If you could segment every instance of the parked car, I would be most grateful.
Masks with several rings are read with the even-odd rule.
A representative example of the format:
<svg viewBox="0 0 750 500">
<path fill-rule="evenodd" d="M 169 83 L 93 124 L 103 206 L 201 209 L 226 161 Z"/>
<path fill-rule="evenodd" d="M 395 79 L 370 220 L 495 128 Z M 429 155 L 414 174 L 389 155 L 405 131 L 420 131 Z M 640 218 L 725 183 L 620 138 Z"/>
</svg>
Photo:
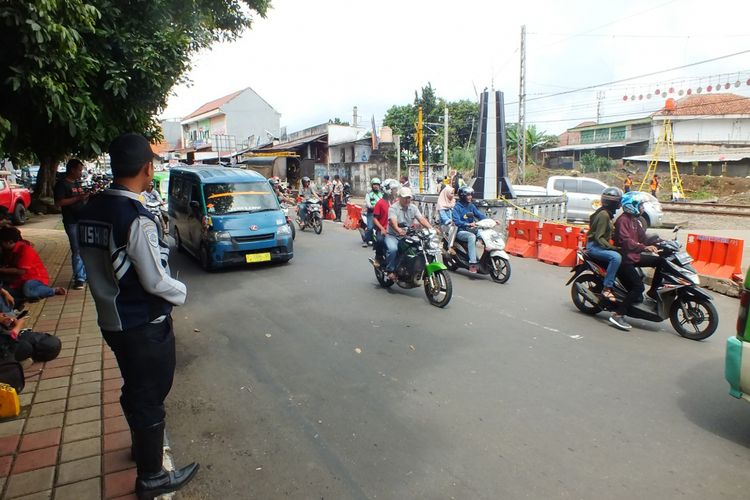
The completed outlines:
<svg viewBox="0 0 750 500">
<path fill-rule="evenodd" d="M 560 196 L 564 194 L 567 198 L 567 217 L 569 221 L 580 222 L 588 222 L 590 215 L 600 206 L 600 196 L 604 189 L 610 186 L 596 178 L 560 176 L 551 176 L 548 180 L 546 187 L 525 185 L 513 186 L 514 192 L 519 196 Z M 644 203 L 644 211 L 643 218 L 647 227 L 660 227 L 663 219 L 663 212 L 660 202 L 649 193 L 643 193 Z"/>
<path fill-rule="evenodd" d="M 725 360 L 725 378 L 730 386 L 730 395 L 750 401 L 750 274 L 750 270 L 748 270 L 740 297 L 740 303 L 736 329 L 736 336 L 730 337 L 727 341 Z"/>
<path fill-rule="evenodd" d="M 202 267 L 208 271 L 227 265 L 276 261 L 285 262 L 293 257 L 292 233 L 285 216 L 267 180 L 256 172 L 242 169 L 200 165 L 202 166 L 172 168 L 169 173 L 168 212 L 173 235 L 178 250 L 186 251 L 199 259 Z"/>
<path fill-rule="evenodd" d="M 15 187 L 8 182 L 7 175 L 0 177 L 0 210 L 7 211 L 12 223 L 16 225 L 21 225 L 26 222 L 27 214 L 27 210 L 31 201 L 31 197 L 29 189 L 22 187 Z"/>
</svg>

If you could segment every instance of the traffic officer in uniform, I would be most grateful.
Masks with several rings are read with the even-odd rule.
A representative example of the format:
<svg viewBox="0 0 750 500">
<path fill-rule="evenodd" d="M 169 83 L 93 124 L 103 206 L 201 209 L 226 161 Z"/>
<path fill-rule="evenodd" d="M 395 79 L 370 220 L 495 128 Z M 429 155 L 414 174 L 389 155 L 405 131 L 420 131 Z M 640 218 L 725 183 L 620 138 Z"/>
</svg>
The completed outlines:
<svg viewBox="0 0 750 500">
<path fill-rule="evenodd" d="M 98 314 L 98 322 L 105 340 L 115 354 L 124 381 L 120 402 L 131 431 L 134 457 L 137 466 L 136 495 L 142 500 L 178 490 L 193 478 L 199 467 L 194 463 L 174 471 L 165 471 L 162 466 L 165 423 L 164 401 L 172 386 L 175 367 L 175 342 L 171 314 L 172 307 L 182 305 L 186 298 L 186 286 L 171 277 L 168 265 L 168 246 L 154 217 L 142 204 L 140 194 L 152 182 L 154 154 L 147 139 L 140 134 L 126 133 L 112 141 L 109 151 L 114 179 L 112 186 L 100 195 L 92 198 L 80 214 L 78 230 L 81 251 Z"/>
</svg>

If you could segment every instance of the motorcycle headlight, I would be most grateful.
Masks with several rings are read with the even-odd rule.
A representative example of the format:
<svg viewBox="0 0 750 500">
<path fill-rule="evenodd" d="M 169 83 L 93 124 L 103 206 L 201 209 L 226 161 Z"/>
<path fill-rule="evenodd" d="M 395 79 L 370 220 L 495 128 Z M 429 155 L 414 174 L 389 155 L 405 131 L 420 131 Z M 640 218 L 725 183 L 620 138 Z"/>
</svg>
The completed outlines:
<svg viewBox="0 0 750 500">
<path fill-rule="evenodd" d="M 280 225 L 277 229 L 277 235 L 282 236 L 291 234 L 291 229 L 288 224 Z"/>
<path fill-rule="evenodd" d="M 230 241 L 231 237 L 230 233 L 225 231 L 209 231 L 208 236 L 209 241 L 213 241 L 217 242 L 220 241 Z"/>
</svg>

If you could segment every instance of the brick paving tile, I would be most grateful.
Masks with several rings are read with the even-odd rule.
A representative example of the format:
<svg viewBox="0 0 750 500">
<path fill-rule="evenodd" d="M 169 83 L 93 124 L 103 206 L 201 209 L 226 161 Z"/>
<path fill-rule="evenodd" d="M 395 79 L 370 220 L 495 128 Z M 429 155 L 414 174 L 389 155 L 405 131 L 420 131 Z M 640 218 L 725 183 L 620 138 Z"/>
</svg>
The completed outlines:
<svg viewBox="0 0 750 500">
<path fill-rule="evenodd" d="M 111 403 L 103 405 L 103 416 L 106 420 L 106 418 L 117 417 L 122 415 L 122 411 L 121 406 L 118 401 L 118 403 Z"/>
<path fill-rule="evenodd" d="M 75 355 L 75 349 L 73 346 L 72 348 L 67 346 L 68 345 L 63 345 L 63 348 L 59 354 L 58 357 L 71 357 Z"/>
<path fill-rule="evenodd" d="M 62 387 L 43 391 L 37 391 L 34 401 L 37 403 L 47 402 L 67 398 L 68 394 L 68 387 Z"/>
<path fill-rule="evenodd" d="M 63 444 L 60 459 L 62 463 L 92 456 L 101 456 L 101 439 L 97 437 L 87 439 Z"/>
<path fill-rule="evenodd" d="M 101 421 L 97 420 L 89 422 L 67 426 L 63 430 L 63 442 L 67 443 L 70 442 L 93 437 L 101 435 Z"/>
<path fill-rule="evenodd" d="M 39 492 L 28 495 L 26 495 L 19 497 L 15 497 L 15 500 L 48 500 L 52 498 L 52 490 L 46 490 L 48 491 Z"/>
<path fill-rule="evenodd" d="M 59 444 L 61 436 L 61 428 L 56 428 L 38 432 L 26 434 L 22 437 L 19 449 L 22 452 L 54 446 Z"/>
<path fill-rule="evenodd" d="M 134 492 L 136 473 L 135 467 L 124 471 L 121 471 L 105 475 L 104 482 L 104 499 L 111 499 Z"/>
<path fill-rule="evenodd" d="M 25 432 L 29 433 L 41 431 L 62 426 L 64 414 L 62 413 L 33 418 L 29 418 L 26 424 Z"/>
<path fill-rule="evenodd" d="M 32 393 L 36 391 L 37 385 L 38 384 L 36 380 L 32 380 L 34 381 L 27 381 L 24 388 L 24 392 L 27 393 Z"/>
<path fill-rule="evenodd" d="M 80 326 L 80 321 L 78 320 L 61 320 L 58 324 L 58 330 L 67 330 L 76 329 Z"/>
<path fill-rule="evenodd" d="M 101 348 L 98 346 L 91 346 L 87 347 L 79 347 L 77 350 L 77 355 L 93 354 L 101 352 Z"/>
<path fill-rule="evenodd" d="M 102 362 L 102 357 L 101 353 L 93 353 L 95 354 L 80 355 L 75 358 L 75 363 Z"/>
<path fill-rule="evenodd" d="M 13 467 L 13 475 L 50 466 L 54 466 L 56 462 L 59 448 L 58 446 L 54 446 L 21 453 L 19 453 L 16 457 Z"/>
<path fill-rule="evenodd" d="M 9 477 L 6 492 L 6 498 L 12 498 L 23 495 L 47 490 L 51 488 L 53 482 L 55 467 L 48 467 L 19 474 L 15 474 Z"/>
<path fill-rule="evenodd" d="M 66 367 L 62 367 L 56 368 L 46 369 L 42 372 L 41 379 L 44 380 L 49 379 L 66 376 L 70 375 L 72 371 L 71 365 Z"/>
<path fill-rule="evenodd" d="M 102 365 L 101 361 L 96 361 L 85 363 L 80 363 L 76 361 L 73 367 L 73 373 L 75 374 L 95 371 L 100 370 Z"/>
<path fill-rule="evenodd" d="M 118 376 L 118 377 L 114 379 L 104 380 L 102 386 L 102 391 L 121 390 L 123 383 L 122 379 Z"/>
<path fill-rule="evenodd" d="M 80 316 L 81 316 L 80 312 L 65 312 L 60 315 L 60 320 L 73 320 L 80 321 Z M 69 309 L 63 309 L 66 310 L 71 310 Z"/>
<path fill-rule="evenodd" d="M 92 393 L 78 396 L 70 397 L 68 400 L 68 410 L 72 410 L 90 407 L 93 406 L 97 406 L 101 404 L 101 398 L 100 393 L 96 392 L 97 393 Z"/>
<path fill-rule="evenodd" d="M 10 472 L 11 467 L 14 457 L 10 455 L 6 456 L 0 457 L 0 477 L 4 478 L 8 476 Z"/>
<path fill-rule="evenodd" d="M 18 435 L 13 435 L 0 438 L 0 456 L 8 455 L 14 453 L 18 445 L 20 436 Z"/>
<path fill-rule="evenodd" d="M 121 390 L 114 390 L 110 391 L 106 391 L 102 393 L 102 402 L 106 404 L 106 403 L 119 402 L 120 397 L 121 393 Z"/>
<path fill-rule="evenodd" d="M 48 362 L 45 365 L 45 369 L 57 368 L 61 367 L 70 366 L 73 364 L 74 358 L 72 357 L 68 357 L 66 358 L 58 358 Z"/>
<path fill-rule="evenodd" d="M 67 387 L 70 382 L 70 378 L 66 376 L 62 377 L 54 378 L 40 381 L 38 388 L 40 390 L 45 390 L 63 387 Z"/>
<path fill-rule="evenodd" d="M 110 434 L 105 434 L 103 440 L 103 450 L 105 453 L 125 448 L 129 449 L 131 445 L 131 436 L 129 431 L 123 431 Z"/>
<path fill-rule="evenodd" d="M 112 379 L 117 379 L 121 380 L 121 373 L 118 367 L 114 367 L 116 368 L 112 368 L 104 369 L 102 373 L 103 374 L 103 378 L 105 382 Z"/>
<path fill-rule="evenodd" d="M 3 437 L 15 435 L 20 435 L 24 425 L 24 419 L 18 419 L 0 423 L 0 437 Z"/>
<path fill-rule="evenodd" d="M 57 400 L 48 402 L 36 403 L 33 405 L 29 417 L 36 417 L 48 415 L 65 411 L 66 404 L 66 400 Z"/>
<path fill-rule="evenodd" d="M 66 413 L 65 421 L 66 425 L 69 425 L 87 422 L 101 419 L 101 408 L 98 406 L 91 407 L 73 410 Z"/>
<path fill-rule="evenodd" d="M 95 478 L 84 481 L 66 485 L 58 486 L 55 490 L 55 500 L 92 500 L 101 498 L 101 482 L 99 478 Z"/>
<path fill-rule="evenodd" d="M 72 483 L 100 476 L 101 472 L 101 456 L 93 456 L 91 457 L 82 459 L 62 464 L 58 468 L 58 475 L 57 484 L 61 484 Z"/>
<path fill-rule="evenodd" d="M 106 369 L 116 368 L 120 369 L 116 359 L 108 359 L 103 361 L 103 368 Z"/>
<path fill-rule="evenodd" d="M 136 493 L 133 493 L 115 498 L 111 500 L 138 500 L 136 495 L 134 494 Z"/>
<path fill-rule="evenodd" d="M 82 373 L 73 375 L 71 379 L 71 384 L 75 385 L 78 384 L 96 381 L 101 381 L 101 372 L 97 371 L 92 372 Z"/>
<path fill-rule="evenodd" d="M 130 447 L 122 449 L 106 453 L 103 460 L 104 465 L 103 470 L 105 474 L 106 474 L 123 470 L 134 467 L 134 463 L 131 457 Z"/>
<path fill-rule="evenodd" d="M 116 359 L 116 358 L 114 354 L 109 348 L 105 348 L 104 351 L 104 359 Z"/>
<path fill-rule="evenodd" d="M 110 434 L 116 432 L 129 431 L 129 427 L 127 421 L 122 415 L 118 417 L 107 418 L 103 420 L 104 426 L 104 434 Z"/>
<path fill-rule="evenodd" d="M 47 331 L 54 330 L 57 324 L 57 320 L 43 320 L 37 321 L 34 326 L 35 330 L 43 331 Z"/>
<path fill-rule="evenodd" d="M 70 396 L 72 397 L 97 393 L 98 396 L 101 392 L 101 382 L 95 381 L 76 385 L 70 388 Z"/>
<path fill-rule="evenodd" d="M 28 393 L 26 394 L 21 394 L 19 397 L 19 402 L 22 409 L 26 407 L 31 405 L 34 394 L 32 393 Z"/>
<path fill-rule="evenodd" d="M 87 338 L 79 340 L 78 346 L 80 347 L 84 347 L 101 346 L 102 344 L 102 339 L 100 338 Z"/>
</svg>

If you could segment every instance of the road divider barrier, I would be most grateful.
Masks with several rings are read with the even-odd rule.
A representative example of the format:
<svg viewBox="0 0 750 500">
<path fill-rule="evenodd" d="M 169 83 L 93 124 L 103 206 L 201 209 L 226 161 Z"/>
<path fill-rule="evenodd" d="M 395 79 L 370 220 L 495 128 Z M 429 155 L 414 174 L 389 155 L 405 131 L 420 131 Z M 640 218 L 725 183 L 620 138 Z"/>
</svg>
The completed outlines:
<svg viewBox="0 0 750 500">
<path fill-rule="evenodd" d="M 540 238 L 537 259 L 548 264 L 566 267 L 572 267 L 576 265 L 577 259 L 577 250 L 585 245 L 585 233 L 583 228 L 560 224 L 544 223 L 540 231 Z"/>
<path fill-rule="evenodd" d="M 741 273 L 741 268 L 744 244 L 744 240 L 738 239 L 692 234 L 688 234 L 686 250 L 694 260 L 692 264 L 699 274 L 718 278 L 731 279 L 736 275 Z"/>
<path fill-rule="evenodd" d="M 347 213 L 347 218 L 344 224 L 344 228 L 353 230 L 359 228 L 359 223 L 361 219 L 362 211 L 362 207 L 351 203 L 347 203 L 346 207 Z"/>
<path fill-rule="evenodd" d="M 520 257 L 538 259 L 539 242 L 541 233 L 540 222 L 533 220 L 510 220 L 507 229 L 508 236 L 505 249 L 509 254 Z"/>
</svg>

